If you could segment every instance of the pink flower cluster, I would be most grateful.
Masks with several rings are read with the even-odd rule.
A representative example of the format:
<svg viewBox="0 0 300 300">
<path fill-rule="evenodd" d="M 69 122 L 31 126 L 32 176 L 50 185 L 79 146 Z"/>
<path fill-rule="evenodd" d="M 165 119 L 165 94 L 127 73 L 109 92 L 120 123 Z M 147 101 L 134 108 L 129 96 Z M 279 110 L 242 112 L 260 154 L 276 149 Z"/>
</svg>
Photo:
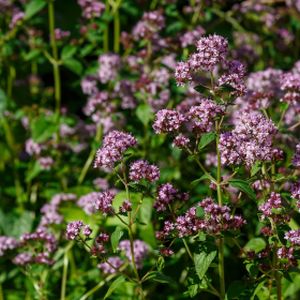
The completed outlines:
<svg viewBox="0 0 300 300">
<path fill-rule="evenodd" d="M 74 240 L 78 237 L 79 237 L 81 233 L 83 234 L 85 238 L 89 237 L 92 232 L 91 228 L 87 225 L 86 225 L 81 221 L 74 221 L 67 224 L 66 233 L 66 238 L 69 240 Z"/>
<path fill-rule="evenodd" d="M 155 165 L 151 165 L 148 161 L 144 160 L 139 160 L 134 162 L 133 162 L 130 167 L 129 173 L 129 177 L 131 181 L 137 182 L 143 179 L 144 179 L 150 182 L 153 182 L 158 180 L 160 176 L 160 172 L 159 168 Z"/>
<path fill-rule="evenodd" d="M 114 167 L 115 163 L 116 163 L 122 159 L 123 155 L 127 149 L 136 145 L 137 141 L 131 134 L 115 130 L 108 133 L 104 138 L 103 142 L 103 146 L 97 151 L 95 160 L 94 164 L 94 168 L 105 167 L 110 169 Z"/>
<path fill-rule="evenodd" d="M 177 217 L 175 222 L 165 221 L 164 226 L 162 231 L 157 232 L 157 238 L 163 240 L 171 236 L 176 236 L 180 237 L 189 236 L 197 233 L 200 231 L 213 235 L 218 235 L 225 231 L 233 230 L 237 230 L 241 228 L 246 222 L 241 216 L 236 216 L 232 215 L 229 207 L 225 205 L 221 206 L 217 204 L 210 198 L 206 198 L 195 206 L 191 208 L 183 215 Z M 199 210 L 203 210 L 203 214 L 201 211 L 198 217 Z"/>
</svg>

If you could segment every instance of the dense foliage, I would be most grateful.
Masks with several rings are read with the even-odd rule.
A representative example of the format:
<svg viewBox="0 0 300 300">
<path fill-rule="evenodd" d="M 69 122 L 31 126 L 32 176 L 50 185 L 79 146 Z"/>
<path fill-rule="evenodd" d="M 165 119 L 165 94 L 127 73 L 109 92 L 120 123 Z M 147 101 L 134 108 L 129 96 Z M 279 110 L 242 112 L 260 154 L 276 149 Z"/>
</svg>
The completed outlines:
<svg viewBox="0 0 300 300">
<path fill-rule="evenodd" d="M 31 299 L 122 299 L 213 299 L 230 300 L 299 299 L 300 295 L 300 214 L 300 143 L 299 139 L 300 111 L 300 2 L 296 0 L 192 0 L 188 1 L 160 0 L 62 0 L 0 0 L 0 174 L 1 178 L 0 193 L 0 300 Z"/>
</svg>

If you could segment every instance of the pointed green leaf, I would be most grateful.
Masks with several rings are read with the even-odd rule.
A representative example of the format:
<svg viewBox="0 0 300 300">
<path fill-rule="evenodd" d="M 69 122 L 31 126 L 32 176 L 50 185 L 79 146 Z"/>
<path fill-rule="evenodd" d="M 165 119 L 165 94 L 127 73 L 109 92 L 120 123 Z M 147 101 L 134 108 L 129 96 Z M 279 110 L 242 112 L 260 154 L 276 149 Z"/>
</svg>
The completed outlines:
<svg viewBox="0 0 300 300">
<path fill-rule="evenodd" d="M 114 252 L 118 251 L 117 250 L 118 245 L 120 240 L 124 233 L 121 228 L 120 226 L 117 226 L 114 232 L 112 233 L 111 238 L 111 243 L 113 251 Z"/>
<path fill-rule="evenodd" d="M 204 148 L 208 145 L 213 141 L 215 140 L 216 136 L 217 135 L 213 132 L 208 132 L 210 133 L 203 134 L 201 137 L 200 141 L 198 145 L 198 149 L 200 150 Z"/>
<path fill-rule="evenodd" d="M 199 254 L 194 254 L 194 260 L 196 272 L 200 280 L 202 280 L 208 269 L 211 264 L 216 256 L 217 252 L 218 251 L 213 251 L 209 253 L 203 252 L 202 252 Z"/>
<path fill-rule="evenodd" d="M 112 293 L 121 285 L 125 282 L 125 278 L 122 276 L 119 277 L 111 283 L 109 288 L 106 293 L 103 299 L 104 300 L 111 296 Z"/>
<path fill-rule="evenodd" d="M 229 184 L 234 187 L 235 187 L 249 196 L 249 198 L 250 198 L 254 200 L 256 199 L 256 195 L 253 190 L 250 186 L 248 182 L 240 179 L 231 179 L 230 181 L 229 179 Z"/>
<path fill-rule="evenodd" d="M 25 10 L 25 19 L 28 19 L 32 17 L 37 13 L 43 9 L 46 6 L 47 2 L 46 0 L 32 0 L 26 5 Z"/>
</svg>

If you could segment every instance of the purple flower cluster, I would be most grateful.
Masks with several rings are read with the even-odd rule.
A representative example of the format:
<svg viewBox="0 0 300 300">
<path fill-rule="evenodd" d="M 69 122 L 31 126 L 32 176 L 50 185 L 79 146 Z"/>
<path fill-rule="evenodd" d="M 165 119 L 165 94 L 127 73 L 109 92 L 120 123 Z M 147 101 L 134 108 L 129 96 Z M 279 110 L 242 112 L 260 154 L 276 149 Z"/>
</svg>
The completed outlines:
<svg viewBox="0 0 300 300">
<path fill-rule="evenodd" d="M 258 207 L 258 210 L 263 213 L 262 214 L 261 218 L 263 220 L 267 218 L 272 218 L 272 219 L 275 223 L 279 223 L 288 222 L 291 218 L 283 212 L 282 200 L 280 194 L 274 192 L 273 191 L 267 201 Z"/>
<path fill-rule="evenodd" d="M 113 274 L 117 273 L 118 269 L 124 264 L 124 262 L 120 257 L 114 256 L 113 257 L 109 257 L 107 260 L 107 262 L 104 262 L 100 264 L 98 264 L 98 268 L 105 274 Z"/>
<path fill-rule="evenodd" d="M 137 182 L 143 179 L 144 179 L 150 182 L 153 182 L 158 180 L 160 176 L 160 172 L 159 168 L 155 165 L 151 165 L 148 161 L 144 160 L 139 160 L 134 162 L 133 162 L 130 167 L 129 173 L 129 177 L 131 181 Z"/>
<path fill-rule="evenodd" d="M 196 44 L 198 52 L 192 55 L 189 62 L 190 66 L 194 69 L 198 69 L 212 72 L 217 65 L 220 64 L 225 63 L 228 50 L 228 41 L 223 37 L 215 34 L 207 37 L 202 37 Z"/>
<path fill-rule="evenodd" d="M 248 166 L 252 165 L 257 161 L 269 161 L 273 159 L 275 154 L 277 158 L 280 157 L 280 152 L 276 151 L 272 146 L 272 142 L 277 130 L 274 124 L 271 120 L 265 118 L 261 113 L 252 111 L 253 112 L 242 112 L 239 116 L 234 130 L 223 134 L 221 133 L 219 146 L 221 154 L 222 163 L 226 165 L 235 164 L 239 164 L 243 162 Z"/>
<path fill-rule="evenodd" d="M 181 47 L 183 48 L 194 45 L 196 43 L 200 36 L 204 35 L 205 34 L 205 30 L 200 26 L 197 26 L 194 30 L 190 31 L 187 32 L 180 37 Z"/>
<path fill-rule="evenodd" d="M 120 69 L 120 57 L 116 54 L 101 54 L 103 55 L 99 56 L 98 63 L 99 61 L 99 67 L 98 74 L 100 82 L 104 84 L 117 78 L 119 67 Z"/>
<path fill-rule="evenodd" d="M 233 216 L 229 207 L 227 206 L 221 206 L 217 204 L 210 198 L 206 198 L 196 206 L 191 208 L 183 215 L 177 217 L 175 222 L 166 221 L 164 225 L 163 230 L 157 233 L 157 238 L 162 239 L 162 240 L 173 234 L 180 237 L 189 236 L 197 233 L 200 231 L 213 235 L 217 235 L 225 231 L 233 230 L 237 230 L 241 228 L 246 222 L 241 216 Z M 203 208 L 203 216 L 198 217 L 198 210 Z"/>
<path fill-rule="evenodd" d="M 97 0 L 78 0 L 78 4 L 79 4 L 82 10 L 82 14 L 84 18 L 89 19 L 90 19 L 101 16 L 105 9 L 105 5 L 101 2 Z"/>
<path fill-rule="evenodd" d="M 298 167 L 300 167 L 300 144 L 297 144 L 296 147 L 296 151 L 293 157 L 292 162 L 293 166 Z"/>
<path fill-rule="evenodd" d="M 300 101 L 300 74 L 296 73 L 288 72 L 282 76 L 281 83 L 281 90 L 285 92 L 281 100 L 286 102 L 295 104 L 296 103 Z"/>
<path fill-rule="evenodd" d="M 109 100 L 109 96 L 107 92 L 97 92 L 93 94 L 88 98 L 88 101 L 86 105 L 83 110 L 85 114 L 85 115 L 90 116 L 97 112 L 98 111 L 110 112 L 113 110 L 113 106 L 110 104 Z"/>
<path fill-rule="evenodd" d="M 185 119 L 183 115 L 177 111 L 175 110 L 167 109 L 163 109 L 159 111 L 158 111 L 156 115 L 155 121 L 153 125 L 153 128 L 156 133 L 169 133 L 173 132 L 178 131 Z"/>
<path fill-rule="evenodd" d="M 6 251 L 12 250 L 18 247 L 19 246 L 19 242 L 14 238 L 6 236 L 0 236 L 0 257 L 4 255 Z"/>
<path fill-rule="evenodd" d="M 190 143 L 190 139 L 182 134 L 180 134 L 176 136 L 173 141 L 173 146 L 179 148 L 179 149 L 183 149 L 187 147 L 188 147 L 189 143 Z"/>
<path fill-rule="evenodd" d="M 221 64 L 225 64 L 228 50 L 228 41 L 224 37 L 217 35 L 211 35 L 209 36 L 200 38 L 196 44 L 197 48 L 197 52 L 193 53 L 189 58 L 187 62 L 181 62 L 176 66 L 175 77 L 178 85 L 183 85 L 187 81 L 191 81 L 193 73 L 196 73 L 202 71 L 206 71 L 213 72 L 217 65 Z"/>
<path fill-rule="evenodd" d="M 157 194 L 156 199 L 154 204 L 154 208 L 158 211 L 163 211 L 167 210 L 168 206 L 172 203 L 177 200 L 180 201 L 186 201 L 189 199 L 189 195 L 186 193 L 179 192 L 179 190 L 174 187 L 171 183 L 167 183 L 159 186 L 157 190 Z"/>
<path fill-rule="evenodd" d="M 102 197 L 102 193 L 98 192 L 92 192 L 85 195 L 81 196 L 77 202 L 77 205 L 82 208 L 85 212 L 86 214 L 90 215 L 96 212 L 97 211 L 95 203 L 97 202 L 98 198 L 100 198 Z"/>
<path fill-rule="evenodd" d="M 191 122 L 193 130 L 199 133 L 203 133 L 211 131 L 213 127 L 215 119 L 219 116 L 223 114 L 224 114 L 224 108 L 219 105 L 208 99 L 203 99 L 200 104 L 196 106 L 192 106 L 187 114 L 187 119 Z"/>
<path fill-rule="evenodd" d="M 43 170 L 50 170 L 54 163 L 54 161 L 52 157 L 48 156 L 44 157 L 40 157 L 38 160 L 38 161 L 40 165 Z"/>
<path fill-rule="evenodd" d="M 300 229 L 296 230 L 291 230 L 285 233 L 285 237 L 284 238 L 291 243 L 291 244 L 300 246 Z"/>
<path fill-rule="evenodd" d="M 160 30 L 165 26 L 165 20 L 163 14 L 162 16 L 162 12 L 157 10 L 158 11 L 145 12 L 141 19 L 136 25 L 133 29 L 132 33 L 133 37 L 135 40 L 144 39 L 152 39 L 157 33 Z"/>
<path fill-rule="evenodd" d="M 47 232 L 46 228 L 40 227 L 34 232 L 32 233 L 27 233 L 23 234 L 20 238 L 22 245 L 25 245 L 32 242 L 37 241 L 35 242 L 40 242 L 46 250 L 47 253 L 51 253 L 55 251 L 57 247 L 57 241 L 55 237 L 52 233 Z"/>
<path fill-rule="evenodd" d="M 28 139 L 25 144 L 25 151 L 31 156 L 35 155 L 39 155 L 41 153 L 42 149 L 41 145 L 40 145 L 37 143 L 32 140 L 34 139 Z"/>
<path fill-rule="evenodd" d="M 55 36 L 55 39 L 58 41 L 62 40 L 70 36 L 71 32 L 70 34 L 70 31 L 65 31 L 59 28 L 56 28 L 54 32 Z"/>
<path fill-rule="evenodd" d="M 81 233 L 83 234 L 85 238 L 88 238 L 92 232 L 91 228 L 87 225 L 86 225 L 81 221 L 74 221 L 67 224 L 66 233 L 66 238 L 69 240 L 74 240 L 78 237 L 79 237 Z"/>
<path fill-rule="evenodd" d="M 13 13 L 11 21 L 9 25 L 9 28 L 12 29 L 19 25 L 20 22 L 24 19 L 25 15 L 25 13 L 21 11 L 17 10 Z"/>
<path fill-rule="evenodd" d="M 94 76 L 85 76 L 81 81 L 81 88 L 83 93 L 87 95 L 91 95 L 97 93 L 98 90 L 97 85 L 97 78 Z"/>
<path fill-rule="evenodd" d="M 245 94 L 246 90 L 246 86 L 244 82 L 245 70 L 245 68 L 243 64 L 238 61 L 234 60 L 228 63 L 226 67 L 226 71 L 218 80 L 218 85 L 219 85 L 221 89 L 222 87 L 227 85 L 234 89 L 234 93 L 232 94 L 236 95 L 241 96 Z"/>
<path fill-rule="evenodd" d="M 148 254 L 149 253 L 149 249 L 148 245 L 144 242 L 140 240 L 134 240 L 133 244 L 133 248 L 135 263 L 137 267 L 137 268 L 141 269 L 143 265 L 143 261 Z M 130 262 L 132 261 L 132 256 L 130 242 L 129 240 L 124 240 L 119 243 L 119 247 L 118 248 L 122 251 L 124 251 L 125 255 Z"/>
<path fill-rule="evenodd" d="M 113 192 L 109 191 L 104 191 L 106 192 L 96 193 L 98 194 L 95 200 L 94 206 L 95 204 L 95 209 L 102 212 L 102 213 L 107 214 L 111 213 L 113 211 L 112 202 L 115 196 L 115 195 Z"/>
<path fill-rule="evenodd" d="M 61 193 L 54 196 L 53 196 L 50 202 L 50 203 L 44 205 L 41 209 L 42 217 L 40 222 L 39 227 L 44 227 L 53 224 L 61 224 L 63 220 L 63 216 L 59 213 L 59 208 L 62 203 L 68 201 L 75 201 L 77 197 L 75 194 L 69 193 Z"/>
<path fill-rule="evenodd" d="M 103 146 L 97 151 L 95 160 L 94 165 L 95 168 L 100 167 L 105 167 L 110 169 L 114 167 L 115 163 L 121 160 L 124 153 L 127 149 L 136 145 L 137 141 L 131 134 L 115 130 L 108 133 L 105 137 L 103 141 Z"/>
</svg>

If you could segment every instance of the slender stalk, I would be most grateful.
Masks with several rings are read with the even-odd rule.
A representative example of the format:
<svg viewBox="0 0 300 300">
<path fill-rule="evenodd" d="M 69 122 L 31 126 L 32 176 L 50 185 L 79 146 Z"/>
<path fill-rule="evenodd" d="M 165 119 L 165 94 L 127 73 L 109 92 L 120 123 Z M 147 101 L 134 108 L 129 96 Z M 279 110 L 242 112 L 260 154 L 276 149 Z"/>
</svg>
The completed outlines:
<svg viewBox="0 0 300 300">
<path fill-rule="evenodd" d="M 120 20 L 119 7 L 117 7 L 114 16 L 114 51 L 115 53 L 119 53 L 120 49 Z"/>
<path fill-rule="evenodd" d="M 104 30 L 103 39 L 103 50 L 104 52 L 108 52 L 109 50 L 109 23 L 107 20 L 106 25 Z M 105 12 L 108 13 L 109 11 L 109 0 L 106 0 L 105 3 L 106 7 Z"/>
<path fill-rule="evenodd" d="M 68 269 L 69 260 L 68 255 L 68 251 L 66 251 L 64 255 L 63 264 L 63 273 L 61 287 L 61 300 L 65 300 L 66 288 L 67 281 Z"/>
<path fill-rule="evenodd" d="M 219 298 L 222 300 L 225 299 L 225 283 L 224 262 L 224 239 L 225 238 L 221 237 L 218 242 L 218 266 L 219 276 L 220 294 Z M 221 207 L 222 203 L 222 197 L 221 184 L 222 180 L 221 173 L 221 157 L 219 149 L 220 129 L 220 125 L 216 120 L 216 141 L 217 163 L 217 191 L 218 203 Z"/>
<path fill-rule="evenodd" d="M 79 177 L 78 182 L 79 186 L 83 182 L 90 167 L 94 159 L 97 149 L 94 147 L 93 146 L 88 157 L 81 171 Z M 100 123 L 97 127 L 95 142 L 98 143 L 101 141 L 103 133 L 103 128 L 101 124 Z"/>
<path fill-rule="evenodd" d="M 48 10 L 49 24 L 50 42 L 52 50 L 52 54 L 54 61 L 52 64 L 53 65 L 54 87 L 55 109 L 55 111 L 58 121 L 60 116 L 61 96 L 61 82 L 59 66 L 58 51 L 55 36 L 55 19 L 54 4 L 54 0 L 49 0 L 48 3 Z"/>
<path fill-rule="evenodd" d="M 111 274 L 113 275 L 109 275 L 105 280 L 101 281 L 93 288 L 83 295 L 80 299 L 80 300 L 84 300 L 89 299 L 89 297 L 93 295 L 96 292 L 108 282 L 113 279 L 113 278 L 117 276 L 116 274 Z"/>
<path fill-rule="evenodd" d="M 3 291 L 2 284 L 0 284 L 0 300 L 4 300 L 4 296 Z"/>
<path fill-rule="evenodd" d="M 182 240 L 184 244 L 186 250 L 189 256 L 194 263 L 194 259 L 189 247 L 184 237 Z"/>
</svg>

